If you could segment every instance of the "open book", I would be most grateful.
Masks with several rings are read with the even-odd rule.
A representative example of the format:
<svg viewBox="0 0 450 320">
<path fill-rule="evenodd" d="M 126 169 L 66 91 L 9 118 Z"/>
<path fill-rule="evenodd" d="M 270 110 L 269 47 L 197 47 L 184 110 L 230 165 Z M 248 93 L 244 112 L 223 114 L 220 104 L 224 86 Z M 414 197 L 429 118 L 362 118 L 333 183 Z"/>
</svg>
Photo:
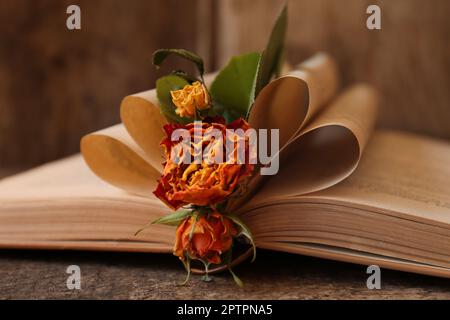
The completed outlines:
<svg viewBox="0 0 450 320">
<path fill-rule="evenodd" d="M 255 176 L 245 201 L 235 203 L 233 209 L 245 222 L 252 231 L 258 247 L 368 265 L 373 264 L 388 268 L 445 277 L 450 277 L 450 143 L 395 131 L 373 130 L 377 112 L 378 95 L 370 86 L 358 84 L 340 92 L 336 64 L 328 55 L 320 54 L 305 62 L 292 71 L 267 85 L 258 96 L 250 115 L 249 122 L 253 128 L 280 128 L 279 173 L 273 176 Z M 88 135 L 81 142 L 82 154 L 51 163 L 0 181 L 0 248 L 70 249 L 157 252 L 172 252 L 175 229 L 162 225 L 152 225 L 136 237 L 135 232 L 149 222 L 171 212 L 153 193 L 162 168 L 162 151 L 159 144 L 163 136 L 162 125 L 166 122 L 158 110 L 155 90 L 124 98 L 121 107 L 122 124 Z"/>
</svg>

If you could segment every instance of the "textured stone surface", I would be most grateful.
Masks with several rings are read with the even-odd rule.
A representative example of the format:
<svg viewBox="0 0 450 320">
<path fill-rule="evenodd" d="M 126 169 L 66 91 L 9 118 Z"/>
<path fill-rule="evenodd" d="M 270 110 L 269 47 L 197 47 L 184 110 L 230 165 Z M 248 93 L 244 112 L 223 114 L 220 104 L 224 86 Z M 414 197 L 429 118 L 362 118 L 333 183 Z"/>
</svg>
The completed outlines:
<svg viewBox="0 0 450 320">
<path fill-rule="evenodd" d="M 259 250 L 258 259 L 253 264 L 245 263 L 234 270 L 245 281 L 245 288 L 241 289 L 235 285 L 230 275 L 226 273 L 214 276 L 213 282 L 205 283 L 197 276 L 193 276 L 188 284 L 184 286 L 179 285 L 184 279 L 185 273 L 180 263 L 171 255 L 77 252 L 19 251 L 0 251 L 0 298 L 5 299 L 141 299 L 450 299 L 450 280 L 385 270 L 381 274 L 382 286 L 381 290 L 367 290 L 366 285 L 366 267 L 294 255 Z M 82 290 L 67 290 L 66 285 L 66 267 L 72 264 L 80 265 L 82 280 Z"/>
</svg>

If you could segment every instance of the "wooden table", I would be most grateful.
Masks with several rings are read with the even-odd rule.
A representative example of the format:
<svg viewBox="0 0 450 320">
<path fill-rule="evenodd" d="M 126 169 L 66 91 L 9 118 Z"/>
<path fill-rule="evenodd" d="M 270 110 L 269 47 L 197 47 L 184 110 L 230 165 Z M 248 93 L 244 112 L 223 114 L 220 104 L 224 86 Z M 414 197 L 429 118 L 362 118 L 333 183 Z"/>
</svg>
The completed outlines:
<svg viewBox="0 0 450 320">
<path fill-rule="evenodd" d="M 236 286 L 228 273 L 213 276 L 213 282 L 205 283 L 197 276 L 193 276 L 187 285 L 181 286 L 185 273 L 180 263 L 172 255 L 117 253 L 37 251 L 0 251 L 0 298 L 5 299 L 197 299 L 450 299 L 450 280 L 385 270 L 381 271 L 381 290 L 368 290 L 366 286 L 366 267 L 295 255 L 259 250 L 257 259 L 253 264 L 246 262 L 235 270 L 245 283 L 245 287 L 241 289 Z M 81 290 L 69 290 L 66 286 L 67 277 L 66 268 L 73 263 L 81 268 Z"/>
<path fill-rule="evenodd" d="M 191 281 L 185 286 L 180 285 L 185 276 L 185 272 L 178 258 L 165 254 L 121 253 L 62 251 L 36 251 L 0 250 L 0 299 L 197 299 L 450 299 L 450 280 L 386 270 L 381 270 L 381 290 L 369 290 L 366 286 L 367 275 L 365 266 L 349 264 L 284 253 L 259 250 L 257 259 L 253 264 L 246 262 L 234 269 L 245 283 L 245 288 L 238 288 L 228 273 L 214 275 L 212 283 L 205 283 L 197 276 L 192 276 Z M 81 290 L 67 290 L 66 282 L 68 275 L 65 271 L 69 265 L 78 265 L 81 269 Z M 0 170 L 0 177 L 10 174 L 15 170 Z"/>
</svg>

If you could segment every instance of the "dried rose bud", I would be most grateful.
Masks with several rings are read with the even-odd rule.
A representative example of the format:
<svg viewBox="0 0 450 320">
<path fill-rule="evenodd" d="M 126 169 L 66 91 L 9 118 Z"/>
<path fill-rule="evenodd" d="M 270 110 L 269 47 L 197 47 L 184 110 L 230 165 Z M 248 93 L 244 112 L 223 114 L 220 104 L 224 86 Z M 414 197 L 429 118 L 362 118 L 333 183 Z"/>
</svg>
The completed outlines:
<svg viewBox="0 0 450 320">
<path fill-rule="evenodd" d="M 221 254 L 229 250 L 232 244 L 233 239 L 237 234 L 237 230 L 232 220 L 217 212 L 214 212 L 207 215 L 203 215 L 198 217 L 192 216 L 187 218 L 181 222 L 176 231 L 176 241 L 173 252 L 177 256 L 184 261 L 186 254 L 192 259 L 196 259 L 215 264 L 221 264 Z"/>
<path fill-rule="evenodd" d="M 197 81 L 190 85 L 185 85 L 183 89 L 172 91 L 171 92 L 172 101 L 176 107 L 175 113 L 182 117 L 194 118 L 196 114 L 197 110 L 204 110 L 210 108 L 210 97 L 204 85 L 201 82 Z"/>
</svg>

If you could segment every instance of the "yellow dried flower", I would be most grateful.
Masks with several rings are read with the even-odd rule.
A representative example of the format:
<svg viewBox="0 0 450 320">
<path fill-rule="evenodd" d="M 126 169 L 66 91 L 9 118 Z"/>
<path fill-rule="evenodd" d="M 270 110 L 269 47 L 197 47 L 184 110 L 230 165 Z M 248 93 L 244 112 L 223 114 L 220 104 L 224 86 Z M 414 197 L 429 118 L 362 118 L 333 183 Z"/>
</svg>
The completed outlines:
<svg viewBox="0 0 450 320">
<path fill-rule="evenodd" d="M 197 110 L 204 110 L 210 107 L 210 98 L 208 93 L 204 85 L 201 82 L 197 81 L 190 85 L 185 85 L 183 89 L 172 91 L 171 92 L 172 101 L 176 107 L 175 113 L 182 117 L 194 118 Z"/>
</svg>

